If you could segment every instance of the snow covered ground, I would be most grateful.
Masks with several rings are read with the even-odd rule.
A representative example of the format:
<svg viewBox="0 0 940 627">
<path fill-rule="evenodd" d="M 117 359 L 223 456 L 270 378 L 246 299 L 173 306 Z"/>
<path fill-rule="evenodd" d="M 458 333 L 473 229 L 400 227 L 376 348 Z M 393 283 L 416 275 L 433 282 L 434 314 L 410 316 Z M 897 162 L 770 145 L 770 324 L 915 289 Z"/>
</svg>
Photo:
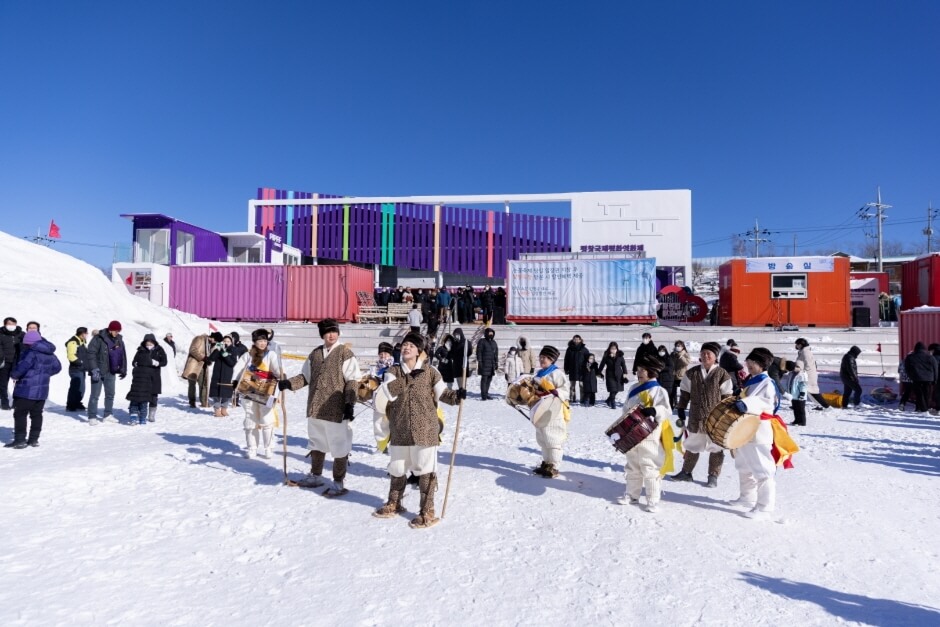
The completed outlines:
<svg viewBox="0 0 940 627">
<path fill-rule="evenodd" d="M 809 426 L 794 432 L 803 451 L 795 457 L 795 469 L 778 472 L 778 507 L 773 522 L 753 522 L 725 502 L 737 496 L 737 475 L 729 455 L 717 489 L 704 488 L 705 460 L 700 461 L 695 484 L 665 483 L 665 499 L 656 515 L 615 501 L 624 491 L 623 460 L 602 433 L 617 415 L 605 408 L 574 408 L 562 477 L 548 482 L 529 473 L 539 459 L 532 426 L 504 403 L 478 401 L 478 378 L 471 378 L 446 518 L 431 530 L 410 530 L 405 516 L 383 521 L 369 516 L 387 497 L 386 457 L 375 451 L 368 409 L 360 407 L 345 498 L 329 500 L 310 490 L 283 486 L 282 458 L 245 460 L 239 409 L 223 420 L 187 406 L 184 388 L 167 369 L 157 423 L 130 427 L 124 401 L 116 403 L 121 423 L 89 427 L 82 417 L 63 412 L 67 375 L 55 377 L 40 449 L 0 450 L 0 625 L 108 624 L 139 625 L 287 624 L 296 625 L 486 624 L 491 625 L 719 625 L 940 624 L 940 549 L 935 539 L 940 512 L 940 418 L 883 409 L 808 411 Z M 93 279 L 76 260 L 0 235 L 0 303 L 21 321 L 39 319 L 59 348 L 76 326 L 122 318 L 129 344 L 137 344 L 146 329 L 203 332 L 207 322 L 155 308 Z M 288 397 L 288 468 L 294 476 L 306 470 L 304 391 Z M 436 498 L 440 513 L 457 409 L 445 406 L 448 422 L 440 455 L 442 486 Z M 0 413 L 0 440 L 12 438 L 12 415 Z M 410 491 L 404 504 L 414 513 L 419 494 Z"/>
</svg>

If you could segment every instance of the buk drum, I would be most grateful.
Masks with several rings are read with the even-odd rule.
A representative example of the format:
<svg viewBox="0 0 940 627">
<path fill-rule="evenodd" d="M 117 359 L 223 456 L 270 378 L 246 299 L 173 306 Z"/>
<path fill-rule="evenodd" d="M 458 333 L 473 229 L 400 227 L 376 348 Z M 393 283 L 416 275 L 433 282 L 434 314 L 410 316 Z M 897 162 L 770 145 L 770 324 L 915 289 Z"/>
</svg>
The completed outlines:
<svg viewBox="0 0 940 627">
<path fill-rule="evenodd" d="M 538 388 L 531 377 L 524 377 L 509 385 L 506 397 L 506 402 L 511 405 L 516 407 L 523 406 L 530 408 L 537 404 L 540 399 Z"/>
<path fill-rule="evenodd" d="M 626 453 L 639 444 L 656 430 L 658 425 L 654 419 L 643 415 L 639 406 L 631 412 L 624 415 L 610 426 L 605 432 L 613 446 L 620 452 Z"/>
<path fill-rule="evenodd" d="M 374 392 L 382 383 L 372 375 L 366 375 L 360 379 L 357 390 L 357 400 L 361 403 L 367 404 L 372 400 Z"/>
<path fill-rule="evenodd" d="M 761 420 L 759 416 L 740 411 L 735 405 L 736 400 L 732 397 L 720 401 L 710 412 L 704 424 L 704 431 L 715 444 L 727 449 L 736 449 L 751 441 L 757 433 Z"/>
</svg>

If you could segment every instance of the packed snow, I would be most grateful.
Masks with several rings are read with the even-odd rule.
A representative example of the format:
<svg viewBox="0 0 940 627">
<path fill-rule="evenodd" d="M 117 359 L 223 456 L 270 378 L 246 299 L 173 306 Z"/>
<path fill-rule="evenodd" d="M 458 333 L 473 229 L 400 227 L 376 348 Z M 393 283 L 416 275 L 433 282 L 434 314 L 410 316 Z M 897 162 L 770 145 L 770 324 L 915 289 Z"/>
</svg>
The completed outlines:
<svg viewBox="0 0 940 627">
<path fill-rule="evenodd" d="M 624 493 L 623 460 L 603 434 L 619 414 L 604 407 L 574 407 L 561 478 L 547 481 L 530 473 L 540 458 L 531 424 L 502 401 L 479 401 L 477 376 L 469 381 L 446 517 L 433 529 L 413 530 L 406 523 L 418 508 L 418 493 L 410 489 L 404 504 L 411 513 L 383 521 L 370 515 L 388 496 L 387 456 L 376 452 L 369 408 L 359 405 L 346 497 L 327 500 L 316 491 L 284 486 L 280 437 L 275 459 L 245 459 L 241 410 L 223 419 L 188 407 L 184 384 L 168 366 L 156 424 L 132 426 L 123 400 L 130 378 L 119 384 L 115 412 L 122 422 L 90 427 L 81 415 L 64 412 L 68 375 L 54 377 L 40 448 L 0 449 L 0 522 L 5 540 L 0 547 L 0 622 L 4 625 L 107 624 L 153 625 L 270 624 L 306 625 L 477 624 L 500 625 L 717 625 L 940 624 L 940 549 L 935 541 L 940 505 L 935 497 L 940 469 L 940 418 L 876 406 L 853 410 L 807 411 L 809 427 L 790 427 L 802 449 L 792 470 L 778 471 L 777 509 L 771 522 L 752 521 L 726 502 L 737 497 L 737 474 L 729 454 L 717 489 L 705 489 L 706 459 L 700 460 L 693 484 L 664 482 L 665 494 L 657 514 L 616 501 Z M 38 320 L 64 360 L 64 342 L 79 325 L 100 329 L 111 319 L 121 319 L 129 347 L 137 346 L 145 332 L 174 332 L 183 347 L 210 322 L 154 306 L 117 289 L 97 270 L 70 257 L 0 234 L 0 296 L 4 315 Z M 307 470 L 305 390 L 287 398 L 287 466 L 293 478 Z M 438 515 L 442 506 L 458 408 L 444 406 L 448 421 L 439 455 Z M 12 439 L 12 413 L 0 413 L 0 440 Z M 302 362 L 290 361 L 289 372 L 298 372 Z M 493 382 L 500 397 L 506 384 Z"/>
</svg>

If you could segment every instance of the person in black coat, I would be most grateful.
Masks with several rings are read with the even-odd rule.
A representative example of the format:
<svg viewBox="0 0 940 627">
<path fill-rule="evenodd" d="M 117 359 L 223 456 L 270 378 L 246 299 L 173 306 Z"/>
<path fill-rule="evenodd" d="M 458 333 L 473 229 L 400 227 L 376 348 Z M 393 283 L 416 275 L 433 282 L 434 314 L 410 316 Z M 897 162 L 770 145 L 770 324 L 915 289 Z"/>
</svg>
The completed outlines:
<svg viewBox="0 0 940 627">
<path fill-rule="evenodd" d="M 931 388 L 937 378 L 937 363 L 933 356 L 928 352 L 926 345 L 922 342 L 918 341 L 915 345 L 913 352 L 906 356 L 904 362 L 904 369 L 911 381 L 911 385 L 915 399 L 916 412 L 924 412 L 928 410 L 930 405 Z"/>
<path fill-rule="evenodd" d="M 480 305 L 482 309 L 483 322 L 486 326 L 492 323 L 495 306 L 495 294 L 490 286 L 486 286 L 480 297 Z"/>
<path fill-rule="evenodd" d="M 667 396 L 669 396 L 668 391 L 672 390 L 675 379 L 674 360 L 664 345 L 659 345 L 657 354 L 660 360 L 663 362 L 664 366 L 657 377 L 657 380 L 662 388 L 667 391 Z"/>
<path fill-rule="evenodd" d="M 162 391 L 162 380 L 161 369 L 167 365 L 168 361 L 167 353 L 159 344 L 153 334 L 146 334 L 132 361 L 133 369 L 131 390 L 135 392 L 135 372 L 140 369 L 139 377 L 150 376 L 150 383 L 145 388 L 139 380 L 137 384 L 135 398 L 143 398 L 149 389 L 149 396 L 146 400 L 146 407 L 143 414 L 144 422 L 155 422 L 158 404 L 158 398 Z M 132 407 L 131 411 L 132 417 L 135 412 Z M 127 398 L 134 403 L 129 394 Z"/>
<path fill-rule="evenodd" d="M 4 319 L 4 325 L 0 330 L 0 409 L 9 411 L 11 408 L 8 391 L 9 387 L 10 374 L 20 355 L 23 337 L 25 333 L 12 316 Z"/>
<path fill-rule="evenodd" d="M 214 413 L 216 417 L 228 416 L 227 408 L 231 401 L 234 390 L 234 370 L 239 358 L 234 349 L 233 337 L 226 334 L 221 342 L 216 343 L 206 362 L 213 365 L 209 389 L 209 393 L 213 403 Z"/>
<path fill-rule="evenodd" d="M 586 366 L 582 380 L 582 405 L 592 407 L 596 404 L 597 382 L 599 365 L 596 361 L 595 356 L 590 352 L 587 357 L 587 361 Z"/>
<path fill-rule="evenodd" d="M 643 362 L 647 356 L 653 357 L 657 357 L 658 350 L 655 344 L 653 344 L 651 335 L 648 331 L 642 334 L 642 344 L 637 348 L 632 366 L 632 373 L 635 375 L 637 371 L 638 364 Z"/>
<path fill-rule="evenodd" d="M 564 359 L 564 372 L 570 379 L 569 403 L 577 403 L 578 389 L 582 383 L 587 365 L 587 356 L 591 353 L 584 344 L 581 336 L 576 334 L 572 338 L 568 344 Z M 583 390 L 581 395 L 583 399 Z"/>
<path fill-rule="evenodd" d="M 478 372 L 481 377 L 480 390 L 481 388 L 481 400 L 490 400 L 489 389 L 492 379 L 498 369 L 499 350 L 495 339 L 495 331 L 489 327 L 484 333 L 484 337 L 477 342 L 477 352 Z"/>
<path fill-rule="evenodd" d="M 462 330 L 458 327 L 450 334 L 443 336 L 435 355 L 438 359 L 438 367 L 444 381 L 449 389 L 453 386 L 454 380 L 458 381 L 458 385 L 462 382 L 465 360 L 469 360 L 472 353 L 472 346 L 468 344 Z"/>
<path fill-rule="evenodd" d="M 733 339 L 729 339 L 719 355 L 718 364 L 731 376 L 733 387 L 733 394 L 736 395 L 740 392 L 740 383 L 741 379 L 739 375 L 743 367 L 739 359 L 740 350 Z"/>
<path fill-rule="evenodd" d="M 624 390 L 624 379 L 627 372 L 624 355 L 616 342 L 611 342 L 601 361 L 598 371 L 598 376 L 604 376 L 608 395 L 606 403 L 613 410 L 616 405 L 616 395 Z"/>
<path fill-rule="evenodd" d="M 934 382 L 932 404 L 933 410 L 940 410 L 940 343 L 933 343 L 927 348 L 934 357 L 938 370 L 938 374 L 937 378 Z"/>
<path fill-rule="evenodd" d="M 842 358 L 840 366 L 840 377 L 844 388 L 842 400 L 842 409 L 848 408 L 850 402 L 853 396 L 856 407 L 860 404 L 861 400 L 862 390 L 857 371 L 857 357 L 862 350 L 857 346 L 852 346 L 846 354 Z"/>
</svg>

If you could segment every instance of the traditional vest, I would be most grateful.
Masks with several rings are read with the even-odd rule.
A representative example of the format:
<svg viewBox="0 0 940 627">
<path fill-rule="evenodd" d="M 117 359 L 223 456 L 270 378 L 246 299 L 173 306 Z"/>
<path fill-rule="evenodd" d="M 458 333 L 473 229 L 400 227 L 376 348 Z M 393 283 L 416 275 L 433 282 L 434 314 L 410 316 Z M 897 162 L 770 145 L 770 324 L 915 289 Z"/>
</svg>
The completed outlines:
<svg viewBox="0 0 940 627">
<path fill-rule="evenodd" d="M 720 389 L 722 384 L 731 378 L 727 371 L 716 365 L 710 376 L 706 376 L 703 366 L 699 365 L 687 370 L 686 376 L 690 381 L 690 400 L 688 430 L 693 433 L 699 433 L 710 411 L 718 404 L 722 397 Z"/>
<path fill-rule="evenodd" d="M 343 365 L 346 360 L 354 356 L 351 350 L 345 345 L 341 345 L 334 348 L 328 356 L 324 358 L 324 346 L 314 349 L 308 358 L 310 362 L 310 376 L 307 415 L 311 417 L 337 423 L 342 423 L 344 408 L 347 401 L 345 393 L 346 383 L 343 373 Z"/>
</svg>

